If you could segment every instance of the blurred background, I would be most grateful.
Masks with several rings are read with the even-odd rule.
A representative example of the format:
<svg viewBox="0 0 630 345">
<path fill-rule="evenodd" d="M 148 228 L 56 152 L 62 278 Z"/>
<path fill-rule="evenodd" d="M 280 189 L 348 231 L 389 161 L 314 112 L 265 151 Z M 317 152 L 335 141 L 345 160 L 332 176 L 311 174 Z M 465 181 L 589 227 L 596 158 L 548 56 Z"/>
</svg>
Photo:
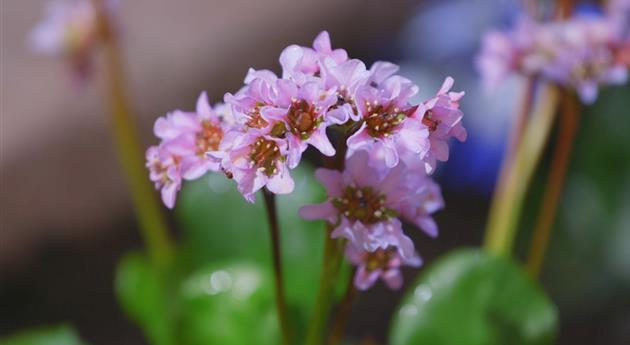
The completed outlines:
<svg viewBox="0 0 630 345">
<path fill-rule="evenodd" d="M 448 206 L 436 216 L 442 234 L 435 241 L 413 231 L 418 248 L 426 263 L 453 248 L 480 245 L 490 197 L 522 81 L 515 78 L 491 96 L 483 93 L 473 65 L 482 34 L 488 29 L 508 26 L 520 12 L 517 0 L 325 0 L 205 1 L 121 0 L 120 20 L 127 75 L 138 125 L 145 147 L 156 142 L 152 135 L 153 120 L 173 109 L 193 109 L 197 94 L 206 89 L 212 102 L 220 101 L 224 92 L 237 90 L 248 68 L 279 70 L 278 55 L 288 43 L 308 45 L 320 30 L 329 30 L 335 47 L 346 48 L 351 56 L 367 61 L 386 60 L 401 64 L 402 74 L 415 80 L 421 87 L 419 98 L 427 98 L 437 90 L 447 74 L 456 78 L 455 90 L 467 91 L 462 104 L 470 139 L 464 144 L 453 143 L 452 159 L 437 173 Z M 66 64 L 34 53 L 27 48 L 28 33 L 43 17 L 44 1 L 1 1 L 1 54 L 0 269 L 0 337 L 34 325 L 72 323 L 89 344 L 146 344 L 140 330 L 126 319 L 115 298 L 113 283 L 116 262 L 128 251 L 142 248 L 125 183 L 116 158 L 103 98 L 104 80 L 98 72 L 86 87 L 76 87 L 70 80 Z M 558 217 L 542 279 L 544 287 L 560 310 L 559 344 L 630 344 L 630 140 L 630 89 L 627 85 L 603 90 L 596 104 L 585 108 Z M 205 180 L 185 187 L 176 210 L 168 214 L 178 237 L 187 243 L 196 243 L 199 254 L 193 260 L 212 260 L 214 254 L 204 253 L 205 231 L 222 231 L 230 224 L 220 216 L 241 218 L 246 206 L 240 201 L 230 201 L 221 208 L 211 202 L 235 197 L 220 182 Z M 360 296 L 349 320 L 349 335 L 370 336 L 383 343 L 387 330 L 387 320 L 402 295 L 379 285 Z M 526 252 L 548 165 L 548 157 L 542 163 L 529 194 L 517 245 L 520 256 Z M 405 272 L 408 281 L 423 269 Z"/>
</svg>

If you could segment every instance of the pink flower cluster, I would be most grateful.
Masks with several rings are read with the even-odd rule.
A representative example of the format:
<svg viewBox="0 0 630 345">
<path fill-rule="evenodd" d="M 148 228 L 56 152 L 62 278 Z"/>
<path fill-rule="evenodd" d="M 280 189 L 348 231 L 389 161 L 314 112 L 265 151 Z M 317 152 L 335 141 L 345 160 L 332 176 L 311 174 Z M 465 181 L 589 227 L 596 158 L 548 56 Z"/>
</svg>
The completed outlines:
<svg viewBox="0 0 630 345">
<path fill-rule="evenodd" d="M 162 192 L 164 203 L 172 208 L 183 180 L 195 179 L 210 171 L 220 171 L 235 181 L 238 189 L 248 202 L 255 202 L 255 193 L 263 188 L 277 194 L 291 193 L 295 187 L 291 174 L 309 146 L 329 157 L 338 154 L 329 137 L 334 130 L 345 141 L 340 145 L 347 146 L 344 171 L 320 169 L 315 174 L 328 191 L 328 200 L 323 204 L 306 206 L 299 212 L 306 219 L 325 219 L 336 226 L 332 236 L 349 239 L 348 258 L 358 266 L 356 286 L 367 289 L 380 276 L 392 287 L 400 286 L 400 265 L 418 266 L 420 262 L 411 240 L 404 234 L 400 218 L 415 224 L 431 236 L 437 236 L 437 226 L 430 215 L 444 206 L 439 188 L 428 175 L 435 171 L 437 161 L 446 161 L 449 155 L 448 142 L 452 136 L 461 141 L 466 140 L 466 132 L 461 122 L 463 114 L 458 105 L 464 92 L 450 92 L 454 80 L 449 76 L 435 96 L 419 104 L 412 104 L 411 99 L 419 90 L 412 81 L 396 74 L 399 66 L 386 62 L 376 62 L 368 69 L 362 61 L 349 58 L 345 50 L 332 48 L 328 32 L 321 32 L 314 41 L 312 47 L 292 45 L 284 49 L 279 58 L 282 69 L 281 77 L 268 70 L 249 69 L 240 91 L 225 94 L 224 103 L 210 107 L 204 93 L 198 100 L 196 112 L 175 111 L 157 120 L 154 130 L 161 142 L 147 151 L 147 163 L 151 179 Z"/>
<path fill-rule="evenodd" d="M 504 78 L 511 74 L 516 73 L 527 76 L 538 76 L 576 90 L 583 102 L 589 104 L 596 100 L 599 86 L 624 84 L 628 79 L 630 37 L 621 22 L 615 16 L 576 16 L 567 20 L 544 23 L 537 23 L 527 18 L 521 18 L 514 29 L 506 32 L 492 31 L 483 36 L 482 49 L 477 64 L 487 88 L 491 90 L 497 87 Z"/>
</svg>

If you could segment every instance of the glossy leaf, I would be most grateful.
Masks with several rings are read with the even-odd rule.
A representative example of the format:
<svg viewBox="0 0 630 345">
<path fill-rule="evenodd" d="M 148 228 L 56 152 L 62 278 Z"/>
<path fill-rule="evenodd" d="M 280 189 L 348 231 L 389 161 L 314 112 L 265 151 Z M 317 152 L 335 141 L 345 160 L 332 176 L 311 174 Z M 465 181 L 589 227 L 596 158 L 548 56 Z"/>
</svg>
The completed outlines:
<svg viewBox="0 0 630 345">
<path fill-rule="evenodd" d="M 60 325 L 58 326 L 52 326 L 33 329 L 22 331 L 16 334 L 0 339 L 0 345 L 83 345 L 87 344 L 80 340 L 78 334 L 71 326 L 65 325 Z"/>
<path fill-rule="evenodd" d="M 173 299 L 168 297 L 166 278 L 153 267 L 145 256 L 137 253 L 132 253 L 124 257 L 120 262 L 117 269 L 115 281 L 115 288 L 119 303 L 130 318 L 140 326 L 152 345 L 169 345 L 174 344 L 174 333 L 173 314 L 168 303 Z"/>
<path fill-rule="evenodd" d="M 478 250 L 467 249 L 453 252 L 432 264 L 420 277 L 403 299 L 394 317 L 391 329 L 390 345 L 413 345 L 420 344 L 443 345 L 545 345 L 553 343 L 557 321 L 556 309 L 537 285 L 513 262 L 487 254 Z"/>
<path fill-rule="evenodd" d="M 275 306 L 272 283 L 270 273 L 258 265 L 247 263 L 215 264 L 201 269 L 184 280 L 179 289 L 180 305 L 180 315 L 178 331 L 178 343 L 185 345 L 211 345 L 215 344 L 228 345 L 250 344 L 273 345 L 281 343 Z"/>
</svg>

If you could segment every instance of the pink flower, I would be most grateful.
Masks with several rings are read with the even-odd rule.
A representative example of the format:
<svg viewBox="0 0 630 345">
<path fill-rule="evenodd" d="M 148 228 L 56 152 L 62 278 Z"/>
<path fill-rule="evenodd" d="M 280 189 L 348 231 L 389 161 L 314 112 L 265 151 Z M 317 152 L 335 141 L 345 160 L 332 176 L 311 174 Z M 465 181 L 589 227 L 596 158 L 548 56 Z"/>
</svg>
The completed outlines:
<svg viewBox="0 0 630 345">
<path fill-rule="evenodd" d="M 433 238 L 437 237 L 438 233 L 438 227 L 432 215 L 444 207 L 444 202 L 439 185 L 426 175 L 422 175 L 422 172 L 417 172 L 413 179 L 408 180 L 412 187 L 407 187 L 408 193 L 401 202 L 400 211 L 401 216 L 414 224 L 428 235 Z"/>
<path fill-rule="evenodd" d="M 517 22 L 516 26 L 511 30 L 503 32 L 494 30 L 487 33 L 482 37 L 482 46 L 480 55 L 476 58 L 476 65 L 482 77 L 484 88 L 489 92 L 496 90 L 505 79 L 512 74 L 520 72 L 524 69 L 529 69 L 531 73 L 535 73 L 531 70 L 537 69 L 540 62 L 532 59 L 529 61 L 524 61 L 527 54 L 532 51 L 535 43 L 536 33 L 539 27 L 535 22 L 526 17 L 521 17 Z M 523 66 L 528 64 L 533 66 Z"/>
<path fill-rule="evenodd" d="M 300 87 L 292 81 L 282 79 L 277 82 L 278 96 L 274 106 L 266 107 L 261 110 L 262 116 L 272 122 L 271 135 L 277 138 L 287 139 L 288 147 L 288 168 L 294 168 L 299 164 L 302 154 L 309 144 L 315 147 L 323 154 L 327 156 L 333 156 L 335 151 L 326 134 L 326 127 L 331 124 L 325 117 L 326 112 L 337 100 L 336 95 L 323 89 L 319 83 L 309 82 Z"/>
<path fill-rule="evenodd" d="M 342 49 L 332 49 L 329 33 L 323 30 L 315 39 L 313 43 L 313 48 L 304 47 L 296 45 L 292 45 L 284 49 L 280 56 L 280 62 L 283 71 L 282 75 L 284 79 L 290 79 L 299 84 L 312 80 L 313 77 L 320 73 L 320 65 L 324 59 L 328 59 L 337 64 L 341 63 L 347 60 L 348 56 L 346 51 Z"/>
<path fill-rule="evenodd" d="M 359 121 L 360 117 L 356 104 L 356 92 L 360 86 L 366 85 L 370 76 L 370 72 L 366 70 L 365 64 L 362 61 L 354 59 L 345 61 L 340 63 L 327 59 L 324 63 L 324 80 L 326 88 L 336 90 L 337 103 L 327 112 L 326 116 L 332 122 L 336 124 L 343 124 L 350 120 Z"/>
<path fill-rule="evenodd" d="M 409 120 L 409 116 L 417 109 L 409 104 L 409 99 L 418 92 L 418 87 L 408 80 L 398 76 L 392 76 L 382 82 L 382 87 L 378 89 L 367 85 L 360 87 L 357 93 L 356 99 L 358 111 L 362 122 L 361 127 L 347 140 L 348 150 L 348 155 L 352 155 L 355 151 L 364 150 L 370 152 L 371 164 L 378 166 L 382 165 L 387 168 L 392 168 L 398 164 L 401 151 L 410 151 L 419 155 L 428 150 L 428 129 L 417 121 Z"/>
<path fill-rule="evenodd" d="M 624 33 L 624 25 L 619 21 L 617 16 L 610 15 L 609 17 L 578 16 L 562 21 L 538 24 L 526 19 L 520 21 L 514 30 L 503 33 L 491 32 L 485 36 L 481 54 L 477 61 L 479 69 L 487 86 L 495 86 L 510 73 L 517 73 L 527 76 L 539 75 L 548 80 L 576 90 L 583 102 L 588 104 L 596 101 L 599 85 L 623 85 L 628 79 L 628 58 L 623 56 L 627 54 L 628 40 Z"/>
<path fill-rule="evenodd" d="M 225 133 L 232 127 L 228 124 L 233 120 L 216 113 L 211 107 L 208 102 L 207 94 L 204 92 L 199 96 L 195 113 L 189 113 L 177 111 L 157 120 L 154 127 L 155 134 L 164 141 L 164 145 L 168 146 L 168 150 L 181 158 L 181 169 L 183 177 L 187 180 L 193 180 L 199 178 L 209 171 L 219 171 L 222 154 L 218 152 Z"/>
<path fill-rule="evenodd" d="M 299 212 L 302 217 L 309 220 L 322 219 L 336 225 L 332 237 L 344 237 L 361 249 L 372 252 L 380 248 L 396 247 L 404 259 L 411 259 L 415 254 L 414 244 L 403 232 L 401 223 L 397 217 L 403 213 L 415 216 L 418 214 L 411 211 L 416 204 L 408 205 L 410 196 L 417 196 L 419 186 L 416 179 L 403 164 L 383 173 L 368 166 L 368 154 L 364 152 L 358 152 L 346 161 L 346 168 L 343 173 L 334 170 L 324 169 L 316 169 L 315 176 L 327 190 L 328 198 L 324 203 L 302 207 Z"/>
<path fill-rule="evenodd" d="M 180 169 L 180 165 L 181 157 L 174 154 L 166 147 L 161 145 L 159 146 L 151 146 L 146 153 L 146 165 L 150 172 L 150 180 L 154 182 L 155 188 L 161 191 L 161 197 L 164 204 L 170 209 L 174 208 L 177 193 L 181 187 L 182 177 Z"/>
<path fill-rule="evenodd" d="M 240 90 L 236 94 L 226 93 L 224 97 L 225 103 L 232 105 L 232 110 L 237 123 L 242 124 L 245 128 L 252 128 L 261 129 L 269 126 L 269 121 L 262 116 L 261 111 L 264 107 L 274 106 L 279 93 L 276 89 L 277 77 L 273 72 L 265 70 L 257 70 L 250 69 L 245 79 L 246 85 Z"/>
<path fill-rule="evenodd" d="M 288 150 L 286 141 L 269 135 L 263 130 L 253 128 L 245 132 L 234 131 L 227 134 L 220 150 L 225 153 L 222 160 L 222 167 L 229 176 L 233 177 L 237 184 L 238 189 L 248 202 L 254 203 L 255 199 L 255 193 L 265 186 L 269 191 L 279 194 L 291 193 L 294 188 L 294 182 L 291 176 L 286 162 Z"/>
<path fill-rule="evenodd" d="M 76 76 L 83 80 L 89 73 L 91 68 L 93 51 L 97 42 L 98 34 L 96 11 L 91 1 L 87 0 L 52 0 L 47 3 L 46 18 L 34 28 L 30 35 L 30 45 L 36 51 L 46 54 L 65 57 L 69 61 Z"/>
<path fill-rule="evenodd" d="M 462 123 L 463 113 L 459 108 L 459 101 L 464 96 L 464 92 L 451 92 L 449 91 L 454 83 L 454 79 L 448 76 L 435 97 L 421 104 L 418 108 L 414 116 L 418 116 L 422 123 L 428 128 L 429 134 L 430 150 L 422 157 L 425 164 L 426 172 L 430 174 L 435 170 L 436 165 L 436 161 L 447 161 L 449 156 L 449 150 L 448 141 L 452 136 L 462 142 L 466 140 L 467 136 L 467 132 Z M 413 157 L 414 161 L 406 159 L 406 163 L 410 166 L 415 166 L 417 161 L 417 157 Z"/>
<path fill-rule="evenodd" d="M 401 266 L 419 267 L 423 262 L 417 254 L 408 259 L 401 257 L 396 248 L 389 247 L 371 252 L 363 250 L 350 243 L 346 248 L 345 254 L 348 260 L 357 267 L 354 279 L 354 285 L 360 290 L 366 290 L 373 286 L 377 279 L 380 278 L 392 289 L 397 290 L 403 285 L 403 278 L 400 270 Z"/>
<path fill-rule="evenodd" d="M 545 50 L 538 54 L 546 54 L 547 63 L 542 66 L 541 73 L 547 78 L 563 85 L 569 86 L 575 89 L 584 103 L 589 104 L 594 102 L 597 97 L 599 85 L 622 85 L 628 80 L 628 66 L 617 60 L 617 52 L 622 46 L 623 39 L 618 27 L 614 21 L 606 17 L 590 17 L 576 17 L 564 22 L 547 24 L 540 31 L 538 40 Z"/>
</svg>

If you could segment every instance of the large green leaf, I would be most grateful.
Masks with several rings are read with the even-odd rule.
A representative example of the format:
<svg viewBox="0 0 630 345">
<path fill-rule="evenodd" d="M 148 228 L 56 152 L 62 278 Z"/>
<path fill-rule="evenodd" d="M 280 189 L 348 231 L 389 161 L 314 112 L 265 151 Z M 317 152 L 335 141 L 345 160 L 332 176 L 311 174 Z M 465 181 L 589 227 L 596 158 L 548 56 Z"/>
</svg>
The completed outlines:
<svg viewBox="0 0 630 345">
<path fill-rule="evenodd" d="M 273 345 L 281 343 L 279 336 L 277 316 L 274 302 L 273 287 L 269 271 L 251 263 L 227 263 L 210 265 L 199 270 L 184 280 L 179 289 L 180 302 L 178 336 L 178 343 L 184 345 L 211 345 L 215 344 L 228 345 L 250 344 Z"/>
<path fill-rule="evenodd" d="M 22 331 L 18 333 L 5 338 L 0 339 L 0 345 L 84 345 L 85 343 L 80 340 L 78 334 L 71 326 L 65 325 L 60 325 L 58 326 L 50 326 Z"/>
<path fill-rule="evenodd" d="M 437 345 L 544 345 L 553 343 L 557 321 L 556 309 L 541 290 L 515 263 L 473 249 L 457 250 L 437 261 L 426 270 L 403 299 L 394 317 L 391 329 L 390 345 L 417 345 L 422 344 Z"/>
<path fill-rule="evenodd" d="M 174 329 L 172 308 L 170 306 L 173 302 L 173 296 L 169 296 L 167 288 L 168 288 L 165 272 L 159 272 L 149 261 L 145 256 L 138 253 L 133 253 L 125 256 L 119 263 L 116 274 L 115 283 L 115 288 L 119 303 L 129 317 L 141 327 L 147 337 L 153 345 L 169 345 L 174 344 Z"/>
</svg>

